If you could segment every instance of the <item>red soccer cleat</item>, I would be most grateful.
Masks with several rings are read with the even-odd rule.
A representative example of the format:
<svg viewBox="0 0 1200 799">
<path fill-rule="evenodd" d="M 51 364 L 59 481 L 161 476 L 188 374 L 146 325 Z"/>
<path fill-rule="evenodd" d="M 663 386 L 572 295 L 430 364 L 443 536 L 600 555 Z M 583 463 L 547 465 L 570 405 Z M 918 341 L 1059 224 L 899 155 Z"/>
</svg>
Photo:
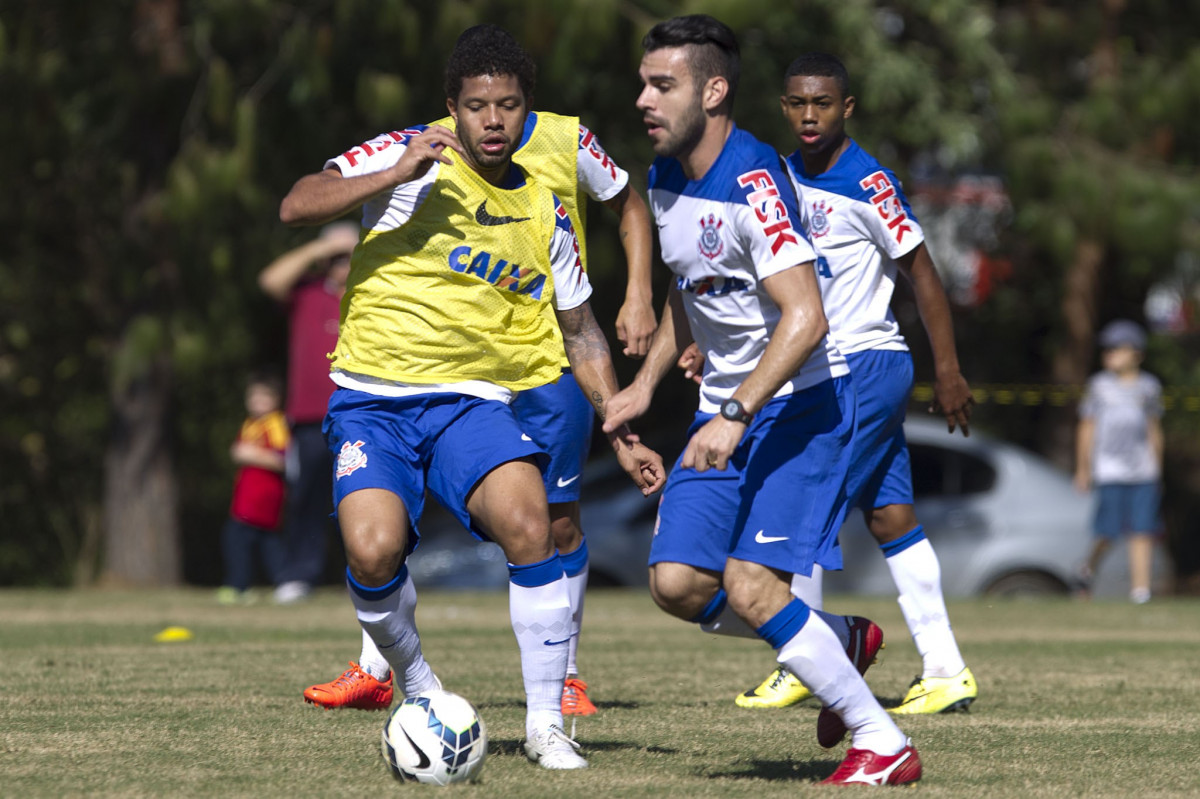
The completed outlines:
<svg viewBox="0 0 1200 799">
<path fill-rule="evenodd" d="M 305 702 L 328 709 L 339 708 L 351 708 L 367 710 L 385 710 L 390 707 L 393 697 L 392 677 L 389 673 L 387 681 L 379 681 L 366 672 L 356 663 L 351 661 L 347 670 L 336 679 L 328 683 L 313 685 L 303 691 Z"/>
<path fill-rule="evenodd" d="M 825 785 L 901 785 L 918 781 L 922 775 L 922 766 L 919 756 L 910 739 L 904 749 L 896 755 L 886 756 L 864 749 L 850 749 L 846 757 L 832 775 L 819 783 Z"/>
<path fill-rule="evenodd" d="M 877 660 L 876 655 L 883 646 L 883 632 L 877 625 L 864 617 L 851 617 L 850 640 L 846 651 L 847 655 L 860 674 L 865 674 L 866 670 Z M 845 736 L 847 729 L 841 717 L 827 707 L 823 707 L 819 715 L 817 725 L 817 737 L 821 747 L 830 748 L 838 744 Z"/>
</svg>

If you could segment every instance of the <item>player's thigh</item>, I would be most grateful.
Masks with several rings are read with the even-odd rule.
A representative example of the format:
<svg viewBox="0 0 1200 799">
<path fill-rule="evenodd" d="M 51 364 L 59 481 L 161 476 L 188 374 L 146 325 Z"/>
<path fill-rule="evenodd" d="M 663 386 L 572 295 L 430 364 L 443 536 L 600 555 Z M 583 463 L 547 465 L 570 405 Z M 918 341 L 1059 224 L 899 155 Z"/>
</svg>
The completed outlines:
<svg viewBox="0 0 1200 799">
<path fill-rule="evenodd" d="M 541 479 L 541 472 L 530 457 L 502 463 L 486 475 L 468 497 L 466 507 L 474 522 L 503 549 L 509 562 L 518 565 L 540 562 L 554 554 L 554 544 L 550 534 L 549 512 Z"/>
<path fill-rule="evenodd" d="M 542 533 L 548 538 L 548 521 L 540 468 L 545 459 L 545 453 L 518 425 L 510 408 L 502 402 L 463 397 L 456 405 L 454 419 L 444 426 L 432 445 L 427 478 L 430 493 L 476 537 L 506 545 L 501 539 L 514 527 L 527 527 L 530 515 L 538 517 Z M 524 462 L 516 471 L 505 467 L 514 462 Z"/>
<path fill-rule="evenodd" d="M 595 414 L 571 372 L 566 371 L 558 382 L 521 392 L 513 402 L 512 409 L 523 432 L 530 436 L 550 457 L 544 473 L 544 485 L 548 500 L 552 504 L 578 502 L 580 495 L 583 468 L 589 453 Z"/>
<path fill-rule="evenodd" d="M 733 529 L 741 501 L 739 490 L 740 472 L 732 462 L 725 470 L 708 469 L 704 472 L 682 467 L 678 459 L 668 477 L 662 492 L 650 551 L 649 564 L 674 563 L 718 573 L 722 572 L 733 538 Z M 712 416 L 698 416 L 692 427 L 693 432 Z"/>
</svg>

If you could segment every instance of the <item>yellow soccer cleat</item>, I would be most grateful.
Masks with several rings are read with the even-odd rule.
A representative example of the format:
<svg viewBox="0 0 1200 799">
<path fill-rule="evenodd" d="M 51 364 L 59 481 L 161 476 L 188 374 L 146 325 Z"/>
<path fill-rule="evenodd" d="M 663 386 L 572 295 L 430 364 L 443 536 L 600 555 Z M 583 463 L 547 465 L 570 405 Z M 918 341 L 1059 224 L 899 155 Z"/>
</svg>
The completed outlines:
<svg viewBox="0 0 1200 799">
<path fill-rule="evenodd" d="M 977 683 L 969 668 L 965 668 L 959 673 L 951 678 L 921 677 L 915 679 L 901 704 L 889 711 L 895 714 L 929 714 L 967 710 L 978 694 Z"/>
<path fill-rule="evenodd" d="M 813 696 L 803 683 L 785 667 L 781 665 L 765 679 L 765 681 L 755 688 L 738 695 L 735 699 L 737 706 L 744 708 L 784 708 L 798 703 Z"/>
</svg>

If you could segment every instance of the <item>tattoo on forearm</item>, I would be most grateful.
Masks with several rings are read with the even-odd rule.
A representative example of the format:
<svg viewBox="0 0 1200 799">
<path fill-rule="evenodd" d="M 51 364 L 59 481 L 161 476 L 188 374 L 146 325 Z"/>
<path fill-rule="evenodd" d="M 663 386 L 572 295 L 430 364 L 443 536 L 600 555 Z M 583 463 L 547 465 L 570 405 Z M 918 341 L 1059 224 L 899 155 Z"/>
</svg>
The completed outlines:
<svg viewBox="0 0 1200 799">
<path fill-rule="evenodd" d="M 604 397 L 597 391 L 593 391 L 590 397 L 597 414 L 602 421 L 606 419 L 605 404 Z"/>
</svg>

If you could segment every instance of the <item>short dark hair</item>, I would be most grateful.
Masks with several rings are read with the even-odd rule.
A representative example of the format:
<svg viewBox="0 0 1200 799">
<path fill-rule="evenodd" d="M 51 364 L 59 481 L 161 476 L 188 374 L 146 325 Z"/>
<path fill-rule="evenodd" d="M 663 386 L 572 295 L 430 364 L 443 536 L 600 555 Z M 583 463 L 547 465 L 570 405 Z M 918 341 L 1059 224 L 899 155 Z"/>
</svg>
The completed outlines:
<svg viewBox="0 0 1200 799">
<path fill-rule="evenodd" d="M 246 388 L 258 386 L 262 387 L 272 392 L 282 400 L 284 392 L 284 383 L 278 370 L 269 367 L 252 370 L 246 377 Z"/>
<path fill-rule="evenodd" d="M 697 86 L 701 86 L 714 76 L 723 76 L 729 85 L 728 105 L 732 105 L 740 75 L 740 51 L 735 35 L 727 25 L 706 14 L 695 14 L 668 19 L 655 25 L 643 38 L 642 45 L 646 53 L 665 48 L 695 45 L 688 58 L 689 69 Z"/>
<path fill-rule="evenodd" d="M 808 76 L 829 77 L 835 79 L 842 94 L 843 99 L 850 96 L 850 84 L 848 72 L 842 62 L 836 57 L 827 53 L 815 52 L 809 52 L 799 56 L 791 62 L 785 74 L 785 84 L 788 79 L 795 76 Z"/>
<path fill-rule="evenodd" d="M 457 101 L 465 79 L 486 75 L 498 76 L 509 75 L 515 76 L 526 99 L 533 97 L 536 81 L 536 67 L 530 55 L 520 46 L 509 32 L 497 25 L 483 24 L 466 29 L 458 38 L 446 65 L 444 87 L 448 98 Z"/>
</svg>

